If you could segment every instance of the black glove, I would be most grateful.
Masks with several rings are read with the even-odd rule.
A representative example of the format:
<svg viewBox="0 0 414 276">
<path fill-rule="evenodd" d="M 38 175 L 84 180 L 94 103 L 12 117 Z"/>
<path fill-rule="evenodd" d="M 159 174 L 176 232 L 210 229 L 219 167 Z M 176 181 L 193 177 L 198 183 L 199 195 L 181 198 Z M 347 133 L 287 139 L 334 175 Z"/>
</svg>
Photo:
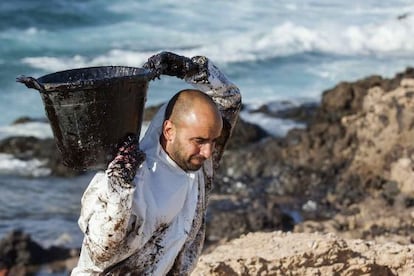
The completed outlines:
<svg viewBox="0 0 414 276">
<path fill-rule="evenodd" d="M 197 84 L 208 83 L 210 74 L 209 61 L 205 56 L 196 56 L 191 58 L 191 61 L 195 64 L 197 64 L 197 70 L 195 70 L 186 76 L 186 81 L 192 83 Z M 213 68 L 217 69 L 214 71 L 220 72 L 214 65 L 213 64 Z"/>
<path fill-rule="evenodd" d="M 152 79 L 159 78 L 161 74 L 171 76 L 175 76 L 181 79 L 187 78 L 199 72 L 199 68 L 198 64 L 194 62 L 189 58 L 175 54 L 171 52 L 162 52 L 157 54 L 150 57 L 143 67 L 150 70 L 151 72 L 150 78 Z"/>
<path fill-rule="evenodd" d="M 118 151 L 114 159 L 110 163 L 107 170 L 107 174 L 110 180 L 115 183 L 121 186 L 126 187 L 130 187 L 134 186 L 133 181 L 136 174 L 137 168 L 144 162 L 145 158 L 145 153 L 139 150 L 138 141 L 136 134 L 128 134 L 122 141 L 118 147 Z"/>
</svg>

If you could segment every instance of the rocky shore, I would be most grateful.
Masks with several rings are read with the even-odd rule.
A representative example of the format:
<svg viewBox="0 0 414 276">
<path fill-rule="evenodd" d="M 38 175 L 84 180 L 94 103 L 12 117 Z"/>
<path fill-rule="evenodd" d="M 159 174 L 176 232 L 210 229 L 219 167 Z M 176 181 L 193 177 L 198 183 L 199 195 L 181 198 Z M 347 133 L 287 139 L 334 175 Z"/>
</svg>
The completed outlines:
<svg viewBox="0 0 414 276">
<path fill-rule="evenodd" d="M 394 243 L 376 243 L 372 241 L 344 239 L 333 234 L 312 233 L 312 234 L 284 232 L 269 233 L 257 232 L 248 234 L 218 247 L 211 253 L 203 255 L 200 259 L 197 267 L 192 275 L 196 276 L 211 275 L 215 276 L 224 275 L 228 276 L 243 275 L 355 275 L 373 275 L 377 276 L 400 275 L 411 276 L 414 270 L 414 262 L 413 257 L 414 245 L 405 246 Z"/>
<path fill-rule="evenodd" d="M 240 120 L 216 176 L 216 185 L 210 200 L 205 253 L 194 275 L 283 275 L 284 271 L 289 271 L 293 275 L 322 275 L 326 274 L 353 275 L 409 275 L 413 274 L 414 209 L 414 68 L 409 68 L 389 80 L 379 76 L 371 76 L 355 82 L 343 82 L 324 92 L 320 103 L 305 105 L 280 112 L 273 112 L 265 106 L 251 112 L 260 112 L 279 118 L 287 118 L 305 123 L 307 128 L 290 130 L 285 137 L 272 137 L 259 127 Z M 55 175 L 71 176 L 79 174 L 62 166 L 52 140 L 23 137 L 12 137 L 0 141 L 0 151 L 24 158 L 40 157 L 47 160 L 46 164 Z M 0 262 L 0 270 L 6 266 Z M 265 253 L 260 253 L 261 245 Z"/>
</svg>

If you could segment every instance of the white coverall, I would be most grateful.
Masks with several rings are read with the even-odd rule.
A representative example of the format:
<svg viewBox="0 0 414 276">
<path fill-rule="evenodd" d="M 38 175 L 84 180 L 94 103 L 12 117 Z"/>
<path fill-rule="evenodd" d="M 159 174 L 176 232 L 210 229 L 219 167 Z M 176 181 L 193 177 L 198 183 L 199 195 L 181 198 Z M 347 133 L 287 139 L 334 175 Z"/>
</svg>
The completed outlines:
<svg viewBox="0 0 414 276">
<path fill-rule="evenodd" d="M 217 165 L 236 121 L 241 104 L 241 97 L 238 89 L 204 56 L 202 60 L 208 68 L 208 80 L 198 80 L 186 79 L 187 82 L 211 96 L 216 103 L 223 116 L 223 134 L 217 143 L 211 159 L 207 159 L 200 170 L 193 172 L 185 172 L 167 155 L 159 143 L 165 111 L 165 104 L 157 113 L 138 147 L 146 154 L 146 159 L 138 168 L 133 184 L 129 187 L 121 187 L 108 180 L 107 172 L 98 172 L 91 181 L 82 198 L 82 209 L 78 224 L 85 235 L 78 266 L 72 271 L 72 275 L 167 275 L 188 275 L 193 270 L 202 248 L 205 232 L 205 218 L 207 197 L 212 185 L 213 170 Z"/>
</svg>

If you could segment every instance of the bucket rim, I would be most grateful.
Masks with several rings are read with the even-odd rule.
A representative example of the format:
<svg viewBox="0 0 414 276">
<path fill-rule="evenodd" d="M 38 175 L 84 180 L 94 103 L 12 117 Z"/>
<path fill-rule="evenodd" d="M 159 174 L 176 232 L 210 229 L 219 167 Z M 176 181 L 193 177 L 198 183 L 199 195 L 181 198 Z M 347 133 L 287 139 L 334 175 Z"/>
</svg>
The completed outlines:
<svg viewBox="0 0 414 276">
<path fill-rule="evenodd" d="M 42 92 L 74 91 L 75 90 L 88 90 L 95 89 L 104 85 L 108 85 L 110 81 L 112 83 L 115 81 L 122 81 L 126 79 L 133 81 L 142 82 L 142 81 L 148 83 L 151 78 L 150 74 L 151 74 L 150 70 L 141 67 L 125 66 L 112 66 L 98 66 L 84 67 L 64 70 L 58 71 L 44 75 L 36 79 L 42 86 Z M 82 71 L 105 70 L 105 69 L 114 70 L 118 69 L 122 69 L 134 71 L 134 70 L 138 71 L 133 74 L 121 76 L 108 77 L 104 77 L 95 79 L 85 79 L 72 81 L 62 82 L 50 82 L 44 81 L 48 79 L 60 74 L 68 74 L 73 73 L 74 75 Z"/>
</svg>

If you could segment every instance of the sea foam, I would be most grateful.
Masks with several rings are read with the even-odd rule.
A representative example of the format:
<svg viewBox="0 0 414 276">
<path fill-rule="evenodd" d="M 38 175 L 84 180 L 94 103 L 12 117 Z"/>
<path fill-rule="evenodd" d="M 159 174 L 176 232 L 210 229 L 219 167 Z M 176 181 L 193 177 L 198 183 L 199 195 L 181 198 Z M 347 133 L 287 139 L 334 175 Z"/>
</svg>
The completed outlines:
<svg viewBox="0 0 414 276">
<path fill-rule="evenodd" d="M 207 56 L 218 63 L 248 62 L 278 57 L 290 56 L 308 52 L 342 55 L 384 55 L 409 56 L 414 54 L 414 27 L 414 16 L 409 16 L 401 20 L 394 19 L 386 20 L 380 23 L 373 23 L 362 25 L 350 25 L 345 27 L 340 25 L 323 25 L 316 29 L 288 21 L 283 22 L 266 30 L 251 30 L 245 33 L 205 43 L 201 46 L 194 45 L 188 49 L 177 48 L 169 50 L 187 56 L 192 56 L 202 54 Z M 146 61 L 148 57 L 156 53 L 155 51 L 148 51 L 113 49 L 108 52 L 94 57 L 87 57 L 80 55 L 62 57 L 46 56 L 34 56 L 21 59 L 22 63 L 35 68 L 53 71 L 90 66 L 113 65 L 140 66 Z"/>
<path fill-rule="evenodd" d="M 274 116 L 271 116 L 261 112 L 255 112 L 259 107 L 263 106 L 263 103 L 255 102 L 256 103 L 246 104 L 245 107 L 240 114 L 240 117 L 245 121 L 258 126 L 264 130 L 270 135 L 276 137 L 284 137 L 288 132 L 290 130 L 294 128 L 304 128 L 305 124 L 294 120 L 288 119 L 278 118 Z M 265 104 L 266 108 L 272 113 L 274 113 L 290 108 L 296 107 L 302 103 L 299 99 L 297 102 L 283 101 L 276 101 Z M 302 101 L 305 103 L 305 100 Z"/>
<path fill-rule="evenodd" d="M 32 136 L 41 139 L 49 138 L 53 137 L 52 131 L 50 125 L 45 122 L 28 122 L 26 123 L 16 124 L 5 126 L 0 126 L 0 140 L 13 136 L 23 136 L 27 137 Z"/>
<path fill-rule="evenodd" d="M 44 167 L 47 161 L 43 160 L 36 159 L 24 160 L 19 159 L 10 154 L 0 153 L 0 175 L 15 175 L 35 177 L 43 177 L 51 175 L 51 169 Z"/>
</svg>

